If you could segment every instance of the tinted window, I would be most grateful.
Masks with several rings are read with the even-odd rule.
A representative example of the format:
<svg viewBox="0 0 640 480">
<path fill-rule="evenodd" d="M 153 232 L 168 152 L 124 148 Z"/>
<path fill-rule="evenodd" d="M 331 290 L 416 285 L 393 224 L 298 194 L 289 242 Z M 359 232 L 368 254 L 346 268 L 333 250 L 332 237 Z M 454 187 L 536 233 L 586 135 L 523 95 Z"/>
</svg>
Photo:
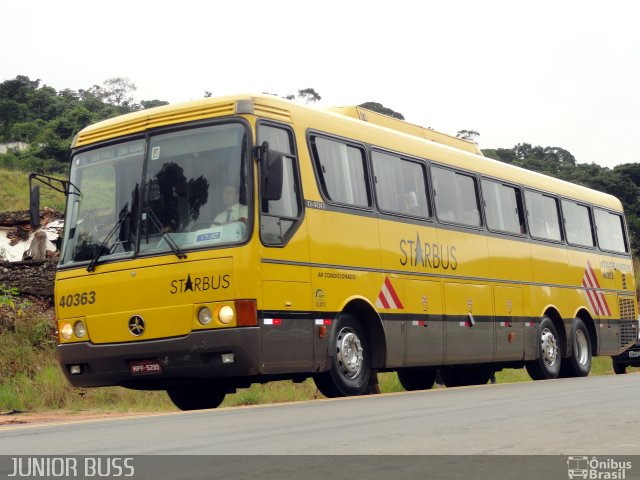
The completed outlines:
<svg viewBox="0 0 640 480">
<path fill-rule="evenodd" d="M 375 187 L 377 200 L 381 210 L 426 218 L 430 216 L 428 204 L 425 169 L 423 165 L 419 163 L 402 159 L 396 156 L 374 151 L 372 155 Z"/>
<path fill-rule="evenodd" d="M 562 200 L 562 207 L 566 233 L 568 242 L 575 245 L 588 246 L 595 246 L 591 221 L 588 206 L 578 204 L 572 201 Z"/>
<path fill-rule="evenodd" d="M 364 153 L 361 149 L 341 142 L 320 137 L 312 137 L 311 142 L 322 189 L 326 197 L 334 202 L 357 206 L 370 206 L 366 177 Z"/>
<path fill-rule="evenodd" d="M 562 240 L 559 218 L 558 204 L 556 198 L 537 192 L 525 191 L 525 199 L 527 207 L 527 213 L 530 231 L 532 236 L 537 238 L 558 241 Z"/>
<path fill-rule="evenodd" d="M 598 242 L 601 249 L 617 252 L 624 253 L 628 251 L 625 239 L 622 215 L 616 214 L 598 209 L 594 209 L 594 216 L 597 229 Z"/>
<path fill-rule="evenodd" d="M 292 141 L 289 132 L 284 129 L 266 125 L 260 125 L 258 132 L 258 144 L 262 145 L 263 141 L 267 141 L 269 145 L 269 149 L 288 154 L 293 154 L 292 145 Z"/>
<path fill-rule="evenodd" d="M 498 182 L 486 180 L 482 180 L 482 188 L 487 226 L 492 230 L 520 234 L 525 232 L 521 194 L 519 189 L 514 187 L 502 184 Z"/>
<path fill-rule="evenodd" d="M 269 150 L 283 153 L 283 182 L 281 198 L 274 200 L 261 200 L 261 208 L 260 229 L 262 241 L 268 245 L 278 245 L 286 242 L 287 235 L 294 230 L 301 212 L 300 189 L 298 184 L 297 165 L 296 159 L 292 154 L 293 150 L 292 145 L 293 141 L 288 130 L 261 124 L 258 133 L 259 144 L 266 140 L 269 144 Z"/>
<path fill-rule="evenodd" d="M 433 186 L 434 190 L 436 211 L 438 219 L 443 221 L 457 223 L 470 226 L 480 226 L 480 212 L 478 204 L 478 189 L 475 177 L 434 166 L 432 170 Z"/>
</svg>

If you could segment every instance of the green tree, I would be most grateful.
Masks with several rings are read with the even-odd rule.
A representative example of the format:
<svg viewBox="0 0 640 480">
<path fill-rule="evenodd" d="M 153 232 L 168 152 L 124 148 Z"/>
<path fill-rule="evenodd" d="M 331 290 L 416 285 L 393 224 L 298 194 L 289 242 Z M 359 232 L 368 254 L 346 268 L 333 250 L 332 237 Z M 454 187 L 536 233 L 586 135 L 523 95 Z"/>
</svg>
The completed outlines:
<svg viewBox="0 0 640 480">
<path fill-rule="evenodd" d="M 28 111 L 25 105 L 11 99 L 0 99 L 0 123 L 2 126 L 2 137 L 6 140 L 10 140 L 10 132 L 12 125 L 19 121 L 23 120 L 26 116 Z"/>
<path fill-rule="evenodd" d="M 382 104 L 375 102 L 366 102 L 359 105 L 358 106 L 369 110 L 401 120 L 405 120 L 405 118 L 402 114 L 382 105 Z"/>
<path fill-rule="evenodd" d="M 314 103 L 321 100 L 321 96 L 312 88 L 307 88 L 298 90 L 298 98 L 302 99 L 307 103 Z"/>
<path fill-rule="evenodd" d="M 140 102 L 142 110 L 143 109 L 147 109 L 170 104 L 168 103 L 170 102 L 155 99 L 153 100 L 144 100 Z"/>
<path fill-rule="evenodd" d="M 13 124 L 9 136 L 12 140 L 27 143 L 33 142 L 39 133 L 47 123 L 43 120 L 38 119 L 37 121 L 21 122 Z"/>
<path fill-rule="evenodd" d="M 103 83 L 103 100 L 108 103 L 126 110 L 133 102 L 133 94 L 137 89 L 136 85 L 127 78 L 125 77 L 115 77 L 105 80 Z"/>
<path fill-rule="evenodd" d="M 461 130 L 457 132 L 456 137 L 473 143 L 477 145 L 476 138 L 480 135 L 477 131 L 473 130 Z"/>
</svg>

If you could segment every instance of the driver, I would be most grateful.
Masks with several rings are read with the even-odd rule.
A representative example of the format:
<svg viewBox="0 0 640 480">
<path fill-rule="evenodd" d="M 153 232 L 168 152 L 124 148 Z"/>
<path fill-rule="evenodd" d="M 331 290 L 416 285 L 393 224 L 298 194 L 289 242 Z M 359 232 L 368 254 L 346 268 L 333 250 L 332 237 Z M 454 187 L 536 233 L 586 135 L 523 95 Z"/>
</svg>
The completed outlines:
<svg viewBox="0 0 640 480">
<path fill-rule="evenodd" d="M 239 196 L 237 188 L 231 185 L 226 185 L 223 190 L 223 202 L 225 209 L 216 216 L 213 225 L 222 225 L 239 221 L 245 223 L 247 219 L 247 206 L 239 203 Z"/>
</svg>

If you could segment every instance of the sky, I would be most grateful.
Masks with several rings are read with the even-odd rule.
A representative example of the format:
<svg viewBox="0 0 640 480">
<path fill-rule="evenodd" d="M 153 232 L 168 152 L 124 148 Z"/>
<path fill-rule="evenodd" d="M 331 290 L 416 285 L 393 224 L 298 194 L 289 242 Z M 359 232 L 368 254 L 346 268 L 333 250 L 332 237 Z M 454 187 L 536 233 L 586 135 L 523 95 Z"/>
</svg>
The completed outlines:
<svg viewBox="0 0 640 480">
<path fill-rule="evenodd" d="M 127 77 L 137 86 L 136 101 L 158 99 L 175 103 L 201 98 L 208 89 L 214 96 L 238 93 L 271 93 L 286 95 L 311 86 L 323 97 L 318 106 L 342 106 L 374 101 L 403 114 L 407 121 L 454 135 L 462 129 L 478 131 L 480 148 L 512 148 L 516 143 L 561 147 L 571 152 L 579 163 L 596 163 L 607 167 L 640 161 L 640 4 L 631 0 L 590 1 L 405 0 L 324 0 L 320 2 L 272 0 L 208 1 L 112 0 L 108 2 L 31 0 L 2 0 L 0 34 L 0 82 L 24 74 L 57 89 L 85 89 L 115 77 Z"/>
</svg>

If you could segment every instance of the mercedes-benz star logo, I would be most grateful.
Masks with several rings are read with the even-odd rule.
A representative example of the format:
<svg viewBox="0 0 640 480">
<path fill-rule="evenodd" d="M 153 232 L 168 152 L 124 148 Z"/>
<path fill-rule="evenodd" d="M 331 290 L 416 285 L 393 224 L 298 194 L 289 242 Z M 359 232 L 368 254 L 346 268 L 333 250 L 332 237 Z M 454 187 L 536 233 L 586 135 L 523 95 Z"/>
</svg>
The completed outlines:
<svg viewBox="0 0 640 480">
<path fill-rule="evenodd" d="M 135 336 L 139 336 L 143 334 L 145 329 L 145 325 L 144 321 L 142 317 L 138 315 L 134 315 L 129 319 L 128 326 L 130 333 Z"/>
</svg>

